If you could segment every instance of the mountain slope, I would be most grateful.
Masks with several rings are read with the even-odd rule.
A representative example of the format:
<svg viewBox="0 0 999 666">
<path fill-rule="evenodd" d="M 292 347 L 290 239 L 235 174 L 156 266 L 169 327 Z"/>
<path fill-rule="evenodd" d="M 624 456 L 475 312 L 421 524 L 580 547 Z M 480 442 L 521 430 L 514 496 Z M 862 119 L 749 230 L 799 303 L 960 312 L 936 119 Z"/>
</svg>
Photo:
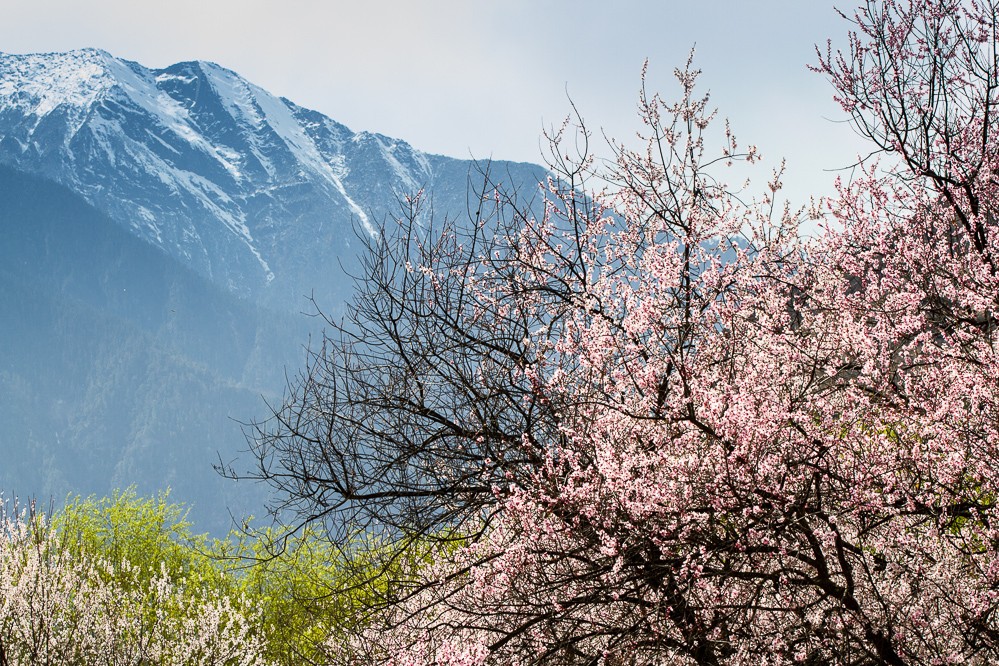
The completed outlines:
<svg viewBox="0 0 999 666">
<path fill-rule="evenodd" d="M 0 162 L 60 182 L 147 242 L 161 248 L 230 291 L 280 308 L 312 291 L 323 300 L 341 300 L 347 293 L 336 258 L 351 262 L 352 224 L 371 234 L 383 216 L 394 211 L 397 198 L 423 188 L 435 193 L 437 208 L 457 214 L 465 213 L 466 180 L 473 163 L 420 153 L 402 141 L 364 132 L 356 133 L 324 115 L 276 97 L 229 70 L 208 62 L 187 62 L 152 70 L 92 48 L 68 53 L 19 56 L 0 54 Z M 545 172 L 534 165 L 505 164 L 502 171 L 520 184 L 536 184 Z"/>
<path fill-rule="evenodd" d="M 312 308 L 308 296 L 334 317 L 354 285 L 343 273 L 357 268 L 355 233 L 369 234 L 398 207 L 398 198 L 424 188 L 433 199 L 435 214 L 464 217 L 482 179 L 475 163 L 421 153 L 401 140 L 351 130 L 324 115 L 275 96 L 216 64 L 191 61 L 153 70 L 97 49 L 58 54 L 0 55 L 0 312 L 0 446 L 4 452 L 0 483 L 3 493 L 60 500 L 68 493 L 102 493 L 135 483 L 143 493 L 172 487 L 176 499 L 194 504 L 198 526 L 218 532 L 226 529 L 229 513 L 261 512 L 263 490 L 219 479 L 211 464 L 234 461 L 246 444 L 238 423 L 268 417 L 265 400 L 279 400 L 287 374 L 295 375 L 318 320 L 299 314 Z M 499 185 L 534 188 L 546 173 L 534 164 L 491 164 Z"/>
<path fill-rule="evenodd" d="M 67 493 L 106 493 L 113 488 L 136 484 L 146 493 L 172 486 L 176 497 L 193 504 L 199 525 L 217 532 L 226 529 L 227 508 L 250 510 L 261 504 L 261 490 L 221 480 L 211 467 L 221 456 L 230 461 L 245 444 L 237 420 L 266 417 L 261 395 L 274 399 L 281 390 L 284 368 L 299 363 L 304 322 L 266 312 L 215 287 L 168 255 L 126 232 L 65 187 L 0 166 L 0 312 L 0 417 L 3 452 L 0 483 L 6 495 L 36 496 L 61 501 Z"/>
</svg>

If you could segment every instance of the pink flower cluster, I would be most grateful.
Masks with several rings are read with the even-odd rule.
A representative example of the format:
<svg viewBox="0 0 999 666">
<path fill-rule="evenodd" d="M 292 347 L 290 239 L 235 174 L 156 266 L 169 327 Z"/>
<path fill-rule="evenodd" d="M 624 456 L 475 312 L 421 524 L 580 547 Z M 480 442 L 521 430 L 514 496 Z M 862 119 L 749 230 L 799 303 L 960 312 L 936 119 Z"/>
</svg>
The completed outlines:
<svg viewBox="0 0 999 666">
<path fill-rule="evenodd" d="M 805 212 L 777 206 L 780 172 L 753 202 L 732 194 L 715 171 L 727 161 L 758 158 L 755 148 L 742 154 L 726 125 L 721 151 L 708 153 L 714 114 L 695 92 L 696 70 L 677 70 L 681 99 L 671 104 L 642 92 L 640 106 L 646 141 L 643 151 L 617 146 L 617 164 L 599 171 L 588 158 L 574 164 L 560 143 L 551 150 L 565 179 L 551 182 L 545 218 L 525 218 L 505 263 L 486 257 L 475 274 L 478 318 L 530 312 L 516 382 L 531 388 L 519 408 L 550 413 L 549 429 L 523 433 L 520 464 L 506 466 L 506 482 L 494 484 L 497 518 L 482 539 L 422 570 L 423 586 L 394 609 L 368 641 L 392 664 L 985 664 L 999 661 L 999 226 L 999 25 L 996 2 L 944 0 L 871 1 L 858 11 L 847 52 L 821 55 L 817 70 L 829 77 L 842 104 L 885 157 L 865 165 L 824 204 L 822 236 L 805 242 L 798 231 Z M 583 176 L 611 184 L 603 193 L 581 202 L 578 189 Z"/>
</svg>

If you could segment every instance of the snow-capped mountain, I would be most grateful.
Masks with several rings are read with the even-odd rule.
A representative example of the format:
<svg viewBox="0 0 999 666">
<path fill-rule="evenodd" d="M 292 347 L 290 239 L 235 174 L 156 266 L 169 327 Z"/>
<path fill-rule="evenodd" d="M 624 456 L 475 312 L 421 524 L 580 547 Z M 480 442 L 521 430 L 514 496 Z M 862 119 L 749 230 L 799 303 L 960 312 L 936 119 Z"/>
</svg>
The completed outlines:
<svg viewBox="0 0 999 666">
<path fill-rule="evenodd" d="M 340 278 L 337 257 L 343 259 L 354 236 L 352 224 L 372 232 L 382 216 L 396 209 L 397 197 L 425 188 L 436 194 L 436 208 L 463 215 L 470 162 L 419 153 L 405 142 L 366 132 L 354 132 L 326 116 L 277 97 L 223 67 L 201 60 L 153 70 L 92 48 L 64 53 L 0 56 L 0 163 L 64 184 L 119 223 L 234 293 L 277 305 L 307 292 L 337 298 Z M 506 165 L 502 171 L 523 183 L 537 182 L 544 172 L 534 165 Z"/>
<path fill-rule="evenodd" d="M 277 97 L 218 65 L 186 61 L 157 71 L 90 49 L 58 54 L 0 56 L 0 364 L 0 495 L 58 500 L 70 493 L 105 493 L 134 484 L 145 494 L 173 487 L 175 500 L 192 503 L 200 526 L 225 534 L 229 511 L 261 513 L 262 489 L 220 479 L 211 464 L 236 465 L 246 444 L 240 424 L 270 416 L 262 397 L 278 405 L 286 376 L 294 376 L 318 320 L 300 315 L 310 293 L 325 312 L 333 313 L 353 286 L 342 270 L 356 261 L 355 231 L 367 234 L 398 207 L 397 197 L 424 187 L 433 198 L 435 215 L 465 216 L 468 187 L 483 182 L 471 162 L 424 154 L 399 140 L 349 129 L 322 114 Z M 540 166 L 495 163 L 490 171 L 523 193 L 545 175 Z"/>
</svg>

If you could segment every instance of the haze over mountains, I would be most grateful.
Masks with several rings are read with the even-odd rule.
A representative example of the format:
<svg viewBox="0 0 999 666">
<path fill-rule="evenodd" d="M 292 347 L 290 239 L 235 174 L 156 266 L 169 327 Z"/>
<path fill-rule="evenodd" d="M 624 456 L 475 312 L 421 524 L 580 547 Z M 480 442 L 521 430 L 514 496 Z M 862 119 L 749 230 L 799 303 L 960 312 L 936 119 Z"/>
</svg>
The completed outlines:
<svg viewBox="0 0 999 666">
<path fill-rule="evenodd" d="M 0 487 L 7 493 L 61 501 L 67 492 L 100 493 L 135 483 L 143 493 L 172 486 L 174 499 L 193 503 L 197 525 L 220 532 L 228 522 L 227 510 L 261 512 L 262 490 L 218 478 L 211 463 L 232 460 L 245 445 L 238 423 L 267 416 L 263 398 L 279 400 L 287 372 L 295 374 L 316 321 L 302 315 L 310 293 L 327 312 L 334 312 L 352 290 L 344 270 L 356 265 L 356 232 L 369 233 L 398 208 L 398 197 L 424 189 L 432 194 L 436 213 L 463 216 L 482 178 L 474 162 L 421 153 L 401 140 L 349 129 L 329 117 L 277 97 L 212 62 L 186 62 L 155 70 L 88 48 L 68 53 L 0 56 L 0 382 Z M 535 164 L 492 164 L 494 179 L 513 187 L 533 187 L 546 172 Z"/>
</svg>

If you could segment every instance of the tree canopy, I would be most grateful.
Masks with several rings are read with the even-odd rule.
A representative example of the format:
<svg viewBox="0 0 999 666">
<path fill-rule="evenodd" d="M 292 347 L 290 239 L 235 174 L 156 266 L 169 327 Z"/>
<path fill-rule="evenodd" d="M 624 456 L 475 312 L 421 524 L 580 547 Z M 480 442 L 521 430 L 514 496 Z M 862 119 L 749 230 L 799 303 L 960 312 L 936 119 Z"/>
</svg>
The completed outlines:
<svg viewBox="0 0 999 666">
<path fill-rule="evenodd" d="M 389 559 L 420 543 L 438 549 L 421 567 L 405 567 L 370 631 L 355 637 L 355 648 L 384 663 L 523 664 L 985 664 L 999 658 L 996 508 L 999 370 L 996 354 L 999 48 L 996 2 L 946 0 L 870 1 L 858 8 L 844 49 L 819 49 L 814 70 L 828 78 L 842 107 L 875 148 L 831 198 L 805 211 L 780 202 L 781 170 L 752 196 L 728 186 L 723 175 L 734 161 L 756 162 L 756 148 L 741 146 L 698 89 L 693 62 L 676 71 L 677 101 L 641 90 L 642 148 L 614 144 L 613 164 L 593 159 L 585 127 L 569 124 L 550 136 L 551 173 L 540 208 L 487 183 L 478 209 L 467 220 L 439 220 L 419 195 L 373 241 L 348 320 L 336 323 L 273 420 L 259 425 L 253 445 L 261 476 L 274 484 L 303 523 L 324 526 L 335 542 L 360 532 L 377 533 Z M 822 233 L 806 241 L 800 225 L 816 218 Z"/>
</svg>

